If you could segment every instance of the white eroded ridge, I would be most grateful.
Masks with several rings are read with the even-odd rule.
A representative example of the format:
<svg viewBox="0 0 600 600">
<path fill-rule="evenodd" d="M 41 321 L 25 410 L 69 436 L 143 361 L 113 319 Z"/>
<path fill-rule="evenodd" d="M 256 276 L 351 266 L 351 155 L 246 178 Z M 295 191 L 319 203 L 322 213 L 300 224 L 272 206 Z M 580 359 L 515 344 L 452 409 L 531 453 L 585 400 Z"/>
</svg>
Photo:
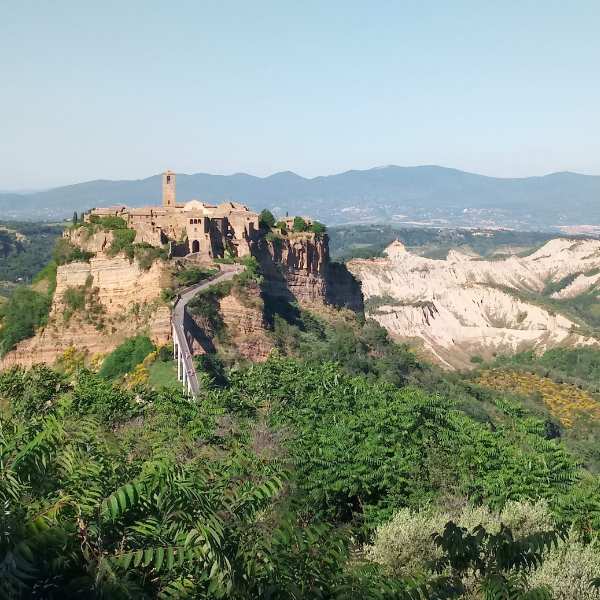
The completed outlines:
<svg viewBox="0 0 600 600">
<path fill-rule="evenodd" d="M 600 283 L 600 240 L 554 239 L 536 251 L 524 257 L 514 256 L 499 260 L 485 260 L 452 250 L 445 260 L 435 260 L 412 254 L 397 240 L 386 249 L 387 258 L 349 261 L 348 267 L 361 282 L 369 316 L 375 319 L 397 339 L 419 339 L 426 350 L 446 366 L 459 367 L 468 365 L 470 356 L 477 354 L 487 357 L 496 352 L 512 352 L 531 348 L 541 350 L 562 344 L 577 345 L 595 342 L 579 332 L 578 323 L 532 299 L 554 284 L 560 288 L 551 294 L 551 298 L 564 299 L 583 293 L 598 293 L 595 286 Z"/>
</svg>

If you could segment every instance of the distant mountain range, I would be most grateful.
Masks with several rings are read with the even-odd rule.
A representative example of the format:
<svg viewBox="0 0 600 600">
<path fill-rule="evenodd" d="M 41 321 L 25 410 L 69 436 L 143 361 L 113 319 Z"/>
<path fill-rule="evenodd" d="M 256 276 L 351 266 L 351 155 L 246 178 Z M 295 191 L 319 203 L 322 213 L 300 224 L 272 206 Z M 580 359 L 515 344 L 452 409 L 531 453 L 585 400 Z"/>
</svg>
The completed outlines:
<svg viewBox="0 0 600 600">
<path fill-rule="evenodd" d="M 590 176 L 567 172 L 556 173 L 545 176 L 514 179 L 489 177 L 437 166 L 402 167 L 389 166 L 360 171 L 354 170 L 334 175 L 306 178 L 288 171 L 262 178 L 246 174 L 236 174 L 225 176 L 200 173 L 191 175 L 177 174 L 177 195 L 179 202 L 197 198 L 211 203 L 232 200 L 241 202 L 256 210 L 267 208 L 280 215 L 287 213 L 313 216 L 330 225 L 357 222 L 379 222 L 449 226 L 508 227 L 520 229 L 552 229 L 559 226 L 584 224 L 600 225 L 600 176 Z M 120 204 L 135 206 L 160 203 L 161 193 L 160 174 L 140 180 L 98 180 L 26 194 L 0 193 L 0 218 L 46 220 L 70 217 L 74 211 L 82 211 L 93 207 Z"/>
</svg>

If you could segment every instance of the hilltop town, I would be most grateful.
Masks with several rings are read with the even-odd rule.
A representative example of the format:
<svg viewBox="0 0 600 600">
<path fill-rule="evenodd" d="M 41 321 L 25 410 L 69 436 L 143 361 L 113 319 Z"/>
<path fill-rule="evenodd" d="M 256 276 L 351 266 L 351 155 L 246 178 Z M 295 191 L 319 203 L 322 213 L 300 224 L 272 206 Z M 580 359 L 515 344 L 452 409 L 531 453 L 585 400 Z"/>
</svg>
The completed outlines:
<svg viewBox="0 0 600 600">
<path fill-rule="evenodd" d="M 241 358 L 264 361 L 274 345 L 269 332 L 273 325 L 273 312 L 290 305 L 318 307 L 339 307 L 362 312 L 362 298 L 359 285 L 343 266 L 331 263 L 325 226 L 306 217 L 285 217 L 278 221 L 267 211 L 259 215 L 238 202 L 226 202 L 217 206 L 195 199 L 179 202 L 176 196 L 176 175 L 168 170 L 162 177 L 162 205 L 137 208 L 122 205 L 94 208 L 66 228 L 56 250 L 56 271 L 36 285 L 38 290 L 48 294 L 48 312 L 30 338 L 18 338 L 1 359 L 0 368 L 15 365 L 29 365 L 40 362 L 52 364 L 73 347 L 96 362 L 130 336 L 145 334 L 159 347 L 175 342 L 176 352 L 181 349 L 184 356 L 216 352 L 220 330 L 227 330 L 228 350 Z M 211 307 L 203 311 L 218 314 L 219 327 L 201 315 L 190 315 L 189 311 L 178 312 L 184 288 L 191 301 L 195 292 L 210 291 Z M 186 339 L 175 340 L 179 325 L 180 336 Z"/>
<path fill-rule="evenodd" d="M 124 220 L 128 228 L 135 230 L 137 243 L 145 243 L 158 247 L 169 244 L 169 255 L 177 256 L 196 255 L 201 259 L 223 258 L 225 252 L 229 251 L 240 257 L 250 255 L 250 243 L 258 239 L 259 233 L 259 215 L 240 203 L 228 202 L 215 206 L 194 199 L 183 203 L 176 203 L 176 174 L 167 170 L 162 177 L 162 206 L 148 206 L 136 208 L 130 208 L 124 205 L 92 209 L 85 217 L 86 222 L 93 222 L 106 217 L 120 218 Z"/>
</svg>

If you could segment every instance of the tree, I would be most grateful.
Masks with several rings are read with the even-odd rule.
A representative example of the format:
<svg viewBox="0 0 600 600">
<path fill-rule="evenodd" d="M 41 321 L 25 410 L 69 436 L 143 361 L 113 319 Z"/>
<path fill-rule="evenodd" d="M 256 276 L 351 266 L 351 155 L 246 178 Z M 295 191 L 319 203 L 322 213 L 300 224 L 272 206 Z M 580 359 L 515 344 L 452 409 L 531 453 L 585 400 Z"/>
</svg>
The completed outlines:
<svg viewBox="0 0 600 600">
<path fill-rule="evenodd" d="M 297 215 L 294 219 L 293 224 L 293 231 L 296 232 L 303 232 L 307 230 L 307 225 L 305 221 L 302 217 L 298 216 Z"/>
<path fill-rule="evenodd" d="M 326 226 L 318 221 L 314 221 L 309 228 L 309 231 L 316 234 L 322 234 L 326 233 Z"/>
<path fill-rule="evenodd" d="M 259 216 L 259 225 L 261 229 L 269 230 L 274 227 L 276 222 L 275 218 L 271 212 L 267 209 L 263 209 Z"/>
<path fill-rule="evenodd" d="M 78 215 L 76 211 L 74 211 L 72 221 L 74 226 L 75 225 L 78 223 Z"/>
<path fill-rule="evenodd" d="M 530 587 L 525 576 L 542 564 L 545 553 L 558 545 L 559 541 L 565 537 L 560 531 L 547 531 L 535 533 L 515 539 L 511 530 L 502 524 L 499 533 L 489 533 L 483 526 L 478 526 L 471 532 L 451 521 L 446 524 L 443 533 L 434 535 L 434 542 L 443 552 L 443 556 L 434 562 L 434 570 L 440 574 L 450 571 L 450 576 L 447 581 L 451 597 L 462 597 L 467 590 L 465 584 L 474 582 L 482 598 L 547 599 L 551 598 L 550 591 L 546 588 L 534 588 Z"/>
</svg>

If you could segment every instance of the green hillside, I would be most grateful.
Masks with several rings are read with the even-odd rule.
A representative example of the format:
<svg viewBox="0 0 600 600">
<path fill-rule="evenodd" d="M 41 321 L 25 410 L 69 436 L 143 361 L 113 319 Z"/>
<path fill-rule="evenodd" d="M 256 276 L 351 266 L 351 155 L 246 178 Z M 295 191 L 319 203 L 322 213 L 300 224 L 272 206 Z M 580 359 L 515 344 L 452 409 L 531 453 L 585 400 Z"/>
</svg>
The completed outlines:
<svg viewBox="0 0 600 600">
<path fill-rule="evenodd" d="M 148 354 L 130 375 L 109 379 L 85 368 L 75 355 L 61 362 L 59 369 L 8 370 L 1 374 L 0 499 L 3 503 L 0 590 L 5 597 L 85 598 L 350 598 L 488 598 L 493 589 L 502 598 L 597 598 L 590 583 L 600 568 L 600 556 L 595 540 L 600 528 L 600 480 L 583 466 L 575 449 L 562 441 L 547 419 L 511 395 L 484 388 L 457 374 L 447 375 L 418 360 L 407 347 L 393 344 L 383 329 L 371 322 L 327 320 L 303 311 L 286 320 L 281 312 L 275 316 L 274 339 L 279 349 L 265 363 L 244 367 L 204 362 L 201 397 L 190 403 L 177 385 L 164 387 L 145 371 L 156 372 L 151 361 L 170 363 L 169 349 Z M 560 358 L 560 368 L 577 377 L 580 362 Z M 577 595 L 557 595 L 566 589 Z"/>
</svg>

